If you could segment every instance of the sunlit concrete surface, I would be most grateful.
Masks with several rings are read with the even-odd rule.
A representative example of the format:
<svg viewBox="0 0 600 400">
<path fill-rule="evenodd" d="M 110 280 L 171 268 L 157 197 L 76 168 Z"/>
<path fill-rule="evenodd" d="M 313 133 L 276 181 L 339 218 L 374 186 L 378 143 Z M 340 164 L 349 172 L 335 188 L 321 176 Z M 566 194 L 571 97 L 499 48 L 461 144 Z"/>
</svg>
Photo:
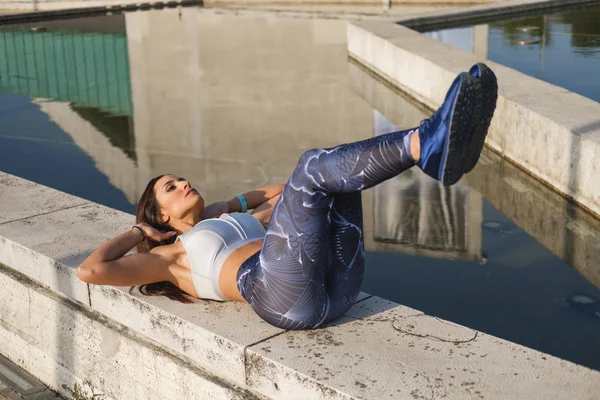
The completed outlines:
<svg viewBox="0 0 600 400">
<path fill-rule="evenodd" d="M 62 395 L 100 395 L 107 399 L 135 399 L 210 396 L 214 398 L 312 398 L 335 399 L 419 396 L 444 396 L 457 399 L 477 397 L 516 399 L 593 399 L 600 389 L 600 373 L 577 365 L 373 296 L 362 295 L 355 306 L 339 320 L 322 329 L 308 332 L 286 332 L 263 323 L 245 304 L 197 301 L 194 305 L 184 305 L 161 298 L 141 298 L 118 288 L 87 285 L 76 278 L 74 268 L 100 243 L 132 225 L 132 216 L 88 202 L 77 206 L 58 206 L 51 211 L 0 224 L 0 335 L 0 353 Z M 0 172 L 0 201 L 28 209 L 29 203 L 26 188 L 32 183 Z M 75 205 L 78 200 L 48 188 L 32 188 Z"/>
</svg>

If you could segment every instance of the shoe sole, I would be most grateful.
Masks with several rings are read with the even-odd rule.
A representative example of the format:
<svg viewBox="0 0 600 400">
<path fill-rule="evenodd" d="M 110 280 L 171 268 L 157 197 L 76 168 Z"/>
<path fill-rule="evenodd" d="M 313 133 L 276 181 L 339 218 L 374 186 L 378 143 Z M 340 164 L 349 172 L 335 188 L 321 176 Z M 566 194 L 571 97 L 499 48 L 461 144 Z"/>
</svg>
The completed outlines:
<svg viewBox="0 0 600 400">
<path fill-rule="evenodd" d="M 478 64 L 480 78 L 475 78 L 480 80 L 483 93 L 481 120 L 477 121 L 476 130 L 478 131 L 473 135 L 473 139 L 469 146 L 469 151 L 465 163 L 465 173 L 470 172 L 476 165 L 480 157 L 496 106 L 497 98 L 497 80 L 495 75 L 485 64 L 479 63 Z"/>
<path fill-rule="evenodd" d="M 462 78 L 463 77 L 459 91 L 454 103 L 452 113 L 450 125 L 450 130 L 442 160 L 443 170 L 440 181 L 446 186 L 454 185 L 463 176 L 465 169 L 465 164 L 469 155 L 469 143 L 479 143 L 481 138 L 477 136 L 484 130 L 476 129 L 477 123 L 481 119 L 482 101 L 482 88 L 480 80 L 476 79 L 466 72 L 461 73 Z"/>
</svg>

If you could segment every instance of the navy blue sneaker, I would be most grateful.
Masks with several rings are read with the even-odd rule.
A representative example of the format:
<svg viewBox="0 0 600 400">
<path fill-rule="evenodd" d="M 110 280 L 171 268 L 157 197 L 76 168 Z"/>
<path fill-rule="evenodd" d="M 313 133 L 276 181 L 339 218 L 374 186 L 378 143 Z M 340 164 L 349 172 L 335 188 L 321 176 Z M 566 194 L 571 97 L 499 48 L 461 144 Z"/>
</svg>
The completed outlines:
<svg viewBox="0 0 600 400">
<path fill-rule="evenodd" d="M 479 131 L 474 134 L 472 143 L 470 143 L 467 158 L 465 161 L 465 173 L 470 172 L 476 165 L 479 159 L 492 118 L 496 107 L 498 86 L 496 77 L 492 70 L 483 63 L 477 63 L 470 68 L 469 74 L 478 79 L 481 83 L 482 90 L 483 94 L 482 111 L 480 123 L 475 127 Z"/>
<path fill-rule="evenodd" d="M 443 104 L 430 118 L 423 121 L 419 127 L 419 133 L 421 150 L 418 165 L 426 174 L 448 186 L 457 182 L 465 172 L 464 168 L 470 142 L 479 140 L 474 129 L 481 117 L 482 91 L 480 81 L 464 71 L 463 73 L 459 74 L 450 87 L 447 93 Z"/>
</svg>

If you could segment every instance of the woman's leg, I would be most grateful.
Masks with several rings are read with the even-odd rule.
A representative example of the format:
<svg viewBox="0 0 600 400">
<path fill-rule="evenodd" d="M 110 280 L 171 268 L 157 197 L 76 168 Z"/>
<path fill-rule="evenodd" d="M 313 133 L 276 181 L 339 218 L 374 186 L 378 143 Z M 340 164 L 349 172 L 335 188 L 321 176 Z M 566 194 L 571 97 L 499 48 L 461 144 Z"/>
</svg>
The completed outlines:
<svg viewBox="0 0 600 400">
<path fill-rule="evenodd" d="M 410 153 L 411 130 L 397 132 L 358 142 L 341 145 L 331 149 L 317 149 L 306 152 L 301 158 L 273 212 L 261 251 L 250 258 L 239 269 L 237 282 L 240 292 L 259 316 L 271 324 L 284 329 L 308 329 L 317 327 L 344 312 L 351 306 L 352 301 L 342 302 L 346 292 L 351 300 L 358 292 L 360 285 L 345 287 L 351 279 L 362 280 L 363 260 L 353 268 L 348 256 L 343 251 L 353 254 L 350 246 L 362 246 L 362 232 L 358 225 L 348 222 L 348 212 L 331 213 L 336 196 L 359 192 L 397 175 L 416 164 Z M 420 146 L 419 167 L 429 175 L 447 184 L 452 184 L 464 174 L 464 158 L 471 158 L 466 148 L 473 138 L 477 122 L 481 116 L 481 108 L 477 105 L 482 98 L 481 87 L 469 74 L 460 74 L 449 90 L 444 103 L 429 120 L 424 121 L 419 128 Z M 347 272 L 348 280 L 334 275 Z M 337 255 L 340 262 L 336 265 L 333 261 Z M 354 238 L 346 243 L 345 236 Z"/>
<path fill-rule="evenodd" d="M 332 206 L 331 217 L 329 263 L 326 274 L 326 290 L 329 294 L 330 310 L 325 322 L 336 319 L 342 315 L 355 303 L 361 288 L 364 275 L 365 260 L 364 255 L 363 221 L 362 210 L 362 192 L 357 192 L 335 194 Z"/>
<path fill-rule="evenodd" d="M 261 252 L 246 261 L 238 273 L 238 288 L 253 309 L 267 322 L 284 329 L 311 329 L 344 313 L 353 303 L 360 288 L 364 269 L 360 191 L 397 175 L 416 164 L 410 154 L 410 137 L 413 130 L 397 132 L 358 142 L 338 146 L 331 149 L 317 149 L 306 152 L 300 159 L 273 212 Z"/>
</svg>

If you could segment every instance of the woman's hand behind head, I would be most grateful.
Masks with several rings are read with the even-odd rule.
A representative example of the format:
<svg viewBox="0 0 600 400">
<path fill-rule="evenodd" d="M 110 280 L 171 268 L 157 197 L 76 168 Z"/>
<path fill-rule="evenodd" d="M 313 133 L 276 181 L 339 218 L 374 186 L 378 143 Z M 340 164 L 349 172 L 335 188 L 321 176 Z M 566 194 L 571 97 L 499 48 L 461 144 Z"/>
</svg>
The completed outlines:
<svg viewBox="0 0 600 400">
<path fill-rule="evenodd" d="M 156 242 L 160 242 L 168 239 L 173 237 L 177 233 L 174 231 L 164 232 L 164 233 L 154 228 L 148 224 L 143 222 L 136 224 L 142 230 L 146 236 L 146 238 L 150 239 Z"/>
</svg>

